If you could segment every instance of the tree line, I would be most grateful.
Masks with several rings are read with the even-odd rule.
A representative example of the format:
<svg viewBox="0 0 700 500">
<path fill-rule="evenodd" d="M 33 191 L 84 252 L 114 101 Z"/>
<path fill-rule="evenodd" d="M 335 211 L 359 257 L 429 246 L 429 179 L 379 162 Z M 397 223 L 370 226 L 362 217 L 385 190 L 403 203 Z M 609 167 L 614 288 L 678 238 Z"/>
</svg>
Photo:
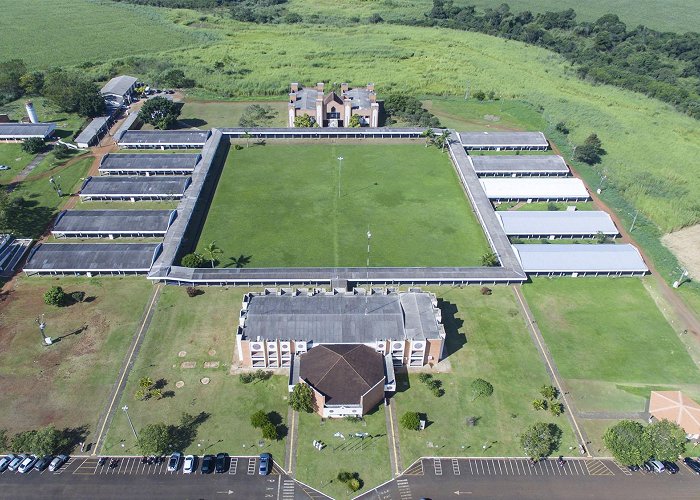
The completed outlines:
<svg viewBox="0 0 700 500">
<path fill-rule="evenodd" d="M 687 33 L 660 32 L 641 25 L 631 29 L 615 14 L 607 14 L 592 22 L 576 20 L 576 12 L 572 9 L 534 14 L 530 11 L 512 12 L 508 4 L 478 12 L 474 6 L 455 6 L 452 0 L 433 0 L 433 6 L 423 19 L 402 22 L 415 25 L 436 26 L 478 32 L 540 46 L 556 52 L 575 65 L 578 77 L 595 82 L 613 85 L 642 93 L 670 104 L 693 118 L 700 119 L 700 33 Z"/>
</svg>

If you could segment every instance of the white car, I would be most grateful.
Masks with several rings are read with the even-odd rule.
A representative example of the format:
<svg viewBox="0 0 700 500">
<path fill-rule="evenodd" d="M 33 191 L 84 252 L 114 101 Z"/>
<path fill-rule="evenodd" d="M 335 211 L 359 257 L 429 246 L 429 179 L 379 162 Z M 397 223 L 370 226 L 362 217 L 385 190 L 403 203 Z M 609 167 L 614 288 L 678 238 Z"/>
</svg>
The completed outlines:
<svg viewBox="0 0 700 500">
<path fill-rule="evenodd" d="M 167 469 L 169 472 L 173 472 L 177 471 L 180 466 L 182 458 L 182 453 L 180 452 L 174 452 L 171 456 L 168 463 Z"/>
<path fill-rule="evenodd" d="M 8 467 L 8 470 L 13 471 L 17 470 L 17 469 L 22 462 L 28 456 L 25 454 L 20 454 L 14 458 Z"/>
<path fill-rule="evenodd" d="M 0 171 L 3 171 L 10 170 L 10 167 L 6 165 L 0 165 Z"/>
<path fill-rule="evenodd" d="M 22 474 L 24 474 L 30 471 L 37 460 L 37 457 L 36 457 L 32 455 L 26 457 L 21 463 L 18 468 L 18 472 Z"/>
<path fill-rule="evenodd" d="M 187 455 L 184 460 L 183 471 L 183 473 L 188 474 L 190 474 L 196 470 L 196 458 L 192 455 Z"/>
</svg>

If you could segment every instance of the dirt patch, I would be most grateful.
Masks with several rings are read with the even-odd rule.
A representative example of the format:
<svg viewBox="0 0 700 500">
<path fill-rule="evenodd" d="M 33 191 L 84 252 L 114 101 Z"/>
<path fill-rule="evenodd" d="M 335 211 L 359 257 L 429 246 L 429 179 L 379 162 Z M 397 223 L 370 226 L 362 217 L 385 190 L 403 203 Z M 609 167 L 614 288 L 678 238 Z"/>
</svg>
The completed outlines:
<svg viewBox="0 0 700 500">
<path fill-rule="evenodd" d="M 200 382 L 204 385 L 210 384 L 209 383 L 211 378 L 205 377 L 200 380 Z"/>
<path fill-rule="evenodd" d="M 219 361 L 213 361 L 211 362 L 205 362 L 204 364 L 204 368 L 218 368 L 220 364 Z"/>
<path fill-rule="evenodd" d="M 483 116 L 484 120 L 492 122 L 495 122 L 500 121 L 500 117 L 496 115 L 492 115 L 488 114 Z"/>
<path fill-rule="evenodd" d="M 696 279 L 700 279 L 700 252 L 697 251 L 700 246 L 700 223 L 696 225 L 667 234 L 662 237 L 662 242 L 678 259 L 681 263 L 688 271 L 690 276 Z"/>
<path fill-rule="evenodd" d="M 186 356 L 187 352 L 183 350 L 178 353 L 178 357 L 181 357 L 182 358 Z"/>
<path fill-rule="evenodd" d="M 216 350 L 214 349 L 210 349 L 208 352 L 209 355 L 211 356 L 215 356 L 216 354 Z"/>
<path fill-rule="evenodd" d="M 179 389 L 183 387 L 184 387 L 185 384 L 184 381 L 178 381 L 177 383 L 176 381 L 175 387 Z"/>
<path fill-rule="evenodd" d="M 191 361 L 189 362 L 185 362 L 181 363 L 181 368 L 186 369 L 192 369 L 196 367 L 196 362 Z"/>
</svg>

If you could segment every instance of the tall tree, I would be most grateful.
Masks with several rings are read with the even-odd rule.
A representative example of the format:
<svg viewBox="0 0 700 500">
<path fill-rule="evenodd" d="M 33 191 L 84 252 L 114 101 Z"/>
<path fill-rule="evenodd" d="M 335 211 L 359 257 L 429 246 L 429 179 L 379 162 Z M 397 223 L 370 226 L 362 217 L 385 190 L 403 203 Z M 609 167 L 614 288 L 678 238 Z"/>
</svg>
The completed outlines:
<svg viewBox="0 0 700 500">
<path fill-rule="evenodd" d="M 23 90 L 20 82 L 21 78 L 27 71 L 24 61 L 20 59 L 12 59 L 6 61 L 0 62 L 0 103 L 8 102 L 21 97 Z"/>
<path fill-rule="evenodd" d="M 278 112 L 268 105 L 252 104 L 247 107 L 243 112 L 239 121 L 239 126 L 248 129 L 252 128 L 269 127 L 271 123 L 277 116 Z"/>
<path fill-rule="evenodd" d="M 530 458 L 537 459 L 548 456 L 558 447 L 561 436 L 561 430 L 557 425 L 543 422 L 538 422 L 527 428 L 520 437 L 520 441 L 524 451 Z"/>
<path fill-rule="evenodd" d="M 653 450 L 648 438 L 645 434 L 643 425 L 639 422 L 628 420 L 622 420 L 606 430 L 603 436 L 603 442 L 608 449 L 617 460 L 624 465 L 641 465 L 652 457 Z"/>
<path fill-rule="evenodd" d="M 677 460 L 679 456 L 685 452 L 685 447 L 687 440 L 685 430 L 674 422 L 666 420 L 661 420 L 653 423 L 647 426 L 644 431 L 645 436 L 649 443 L 654 457 L 658 460 L 667 461 L 673 461 Z"/>
<path fill-rule="evenodd" d="M 167 453 L 171 438 L 171 431 L 170 427 L 164 423 L 158 423 L 145 426 L 138 435 L 138 445 L 144 455 L 163 455 Z"/>
<path fill-rule="evenodd" d="M 180 113 L 181 106 L 163 97 L 158 96 L 148 100 L 143 105 L 139 113 L 139 117 L 143 122 L 154 125 L 155 128 L 163 130 L 174 128 Z"/>
<path fill-rule="evenodd" d="M 300 382 L 295 385 L 292 392 L 289 397 L 289 405 L 296 411 L 309 413 L 313 413 L 314 409 L 314 401 L 312 389 L 306 384 Z"/>
<path fill-rule="evenodd" d="M 204 252 L 208 255 L 211 262 L 211 266 L 213 269 L 215 262 L 217 255 L 221 255 L 223 252 L 223 250 L 217 246 L 214 240 L 204 247 Z"/>
</svg>

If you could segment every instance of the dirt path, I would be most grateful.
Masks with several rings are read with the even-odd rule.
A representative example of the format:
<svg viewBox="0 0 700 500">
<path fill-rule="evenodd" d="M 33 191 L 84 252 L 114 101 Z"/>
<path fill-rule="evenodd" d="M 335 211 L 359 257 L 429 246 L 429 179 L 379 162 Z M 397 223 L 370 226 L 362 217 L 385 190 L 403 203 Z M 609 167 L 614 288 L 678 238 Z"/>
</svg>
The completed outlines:
<svg viewBox="0 0 700 500">
<path fill-rule="evenodd" d="M 696 315 L 678 295 L 673 290 L 657 270 L 652 261 L 646 254 L 643 249 L 632 237 L 623 224 L 619 216 L 604 202 L 600 198 L 595 191 L 588 186 L 591 197 L 595 204 L 610 215 L 620 232 L 621 237 L 617 241 L 624 243 L 634 243 L 659 286 L 659 290 L 663 297 L 674 310 L 681 324 L 681 329 L 686 331 L 691 335 L 694 342 L 700 345 L 700 321 Z M 573 175 L 585 182 L 574 168 L 570 165 L 568 165 Z M 555 154 L 561 155 L 560 150 L 550 141 L 550 145 Z"/>
</svg>

